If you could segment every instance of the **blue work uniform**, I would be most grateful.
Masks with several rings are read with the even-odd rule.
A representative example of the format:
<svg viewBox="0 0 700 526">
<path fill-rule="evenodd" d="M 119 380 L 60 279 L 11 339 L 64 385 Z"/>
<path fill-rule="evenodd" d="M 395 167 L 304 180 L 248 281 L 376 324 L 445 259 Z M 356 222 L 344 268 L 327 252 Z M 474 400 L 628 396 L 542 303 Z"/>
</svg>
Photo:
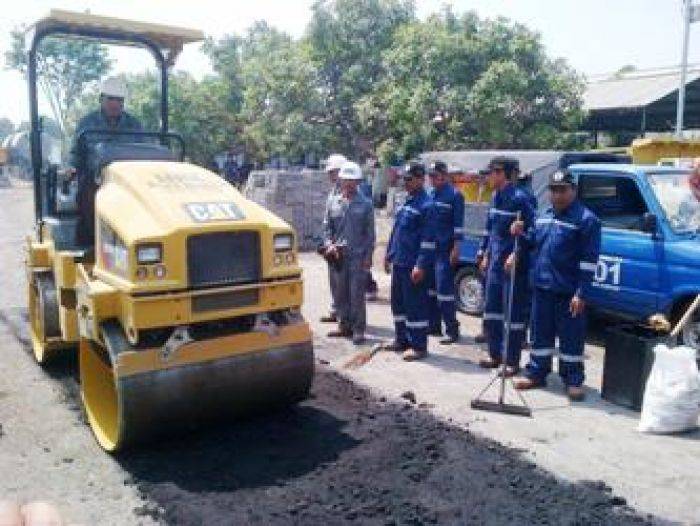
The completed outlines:
<svg viewBox="0 0 700 526">
<path fill-rule="evenodd" d="M 441 333 L 441 325 L 444 320 L 447 335 L 456 339 L 459 335 L 459 326 L 456 316 L 455 280 L 454 269 L 450 262 L 450 254 L 456 242 L 460 242 L 464 236 L 464 196 L 449 183 L 440 189 L 431 189 L 429 195 L 433 201 L 436 226 L 436 250 L 434 267 L 429 274 L 428 289 L 431 333 Z"/>
<path fill-rule="evenodd" d="M 124 111 L 117 119 L 110 119 L 99 109 L 88 114 L 81 119 L 76 127 L 75 136 L 69 154 L 69 161 L 71 166 L 77 169 L 78 175 L 78 193 L 77 198 L 80 215 L 78 223 L 77 236 L 78 244 L 85 247 L 94 245 L 95 232 L 94 201 L 98 187 L 95 181 L 95 174 L 90 172 L 87 156 L 90 147 L 98 143 L 128 143 L 141 142 L 144 138 L 137 133 L 144 131 L 141 122 L 136 118 Z M 85 130 L 104 130 L 104 133 L 92 133 L 85 136 L 81 143 L 78 139 Z M 108 132 L 125 132 L 134 131 L 138 135 L 118 134 Z"/>
<path fill-rule="evenodd" d="M 570 302 L 574 294 L 584 300 L 596 269 L 600 249 L 601 227 L 599 219 L 577 199 L 565 210 L 557 213 L 552 207 L 536 221 L 536 225 L 525 237 L 526 241 L 534 247 L 534 265 L 533 274 L 534 296 L 532 318 L 533 346 L 525 373 L 527 377 L 543 386 L 552 367 L 552 357 L 555 353 L 555 338 L 559 337 L 559 372 L 566 386 L 581 386 L 584 380 L 584 345 L 586 322 L 585 313 L 573 318 L 570 312 Z"/>
<path fill-rule="evenodd" d="M 415 266 L 425 271 L 426 277 L 433 264 L 436 250 L 435 227 L 432 202 L 425 190 L 421 188 L 418 192 L 409 196 L 404 205 L 397 211 L 387 250 L 387 259 L 392 265 L 391 288 L 391 306 L 396 334 L 396 343 L 403 348 L 411 348 L 420 353 L 427 353 L 427 332 L 429 324 L 427 285 L 427 278 L 415 285 L 411 280 L 411 271 Z"/>
<path fill-rule="evenodd" d="M 519 215 L 525 226 L 526 230 L 533 227 L 535 212 L 528 194 L 513 184 L 509 184 L 493 195 L 490 205 L 487 222 L 487 241 L 485 253 L 488 258 L 485 305 L 483 317 L 483 323 L 486 334 L 489 354 L 493 360 L 500 363 L 503 359 L 504 345 L 504 323 L 510 290 L 510 275 L 504 271 L 505 261 L 514 249 L 514 238 L 510 233 L 510 227 Z M 530 299 L 528 292 L 528 252 L 521 242 L 518 249 L 509 332 L 509 339 L 506 350 L 506 365 L 519 368 L 521 350 L 525 332 L 525 319 L 527 307 Z"/>
<path fill-rule="evenodd" d="M 537 213 L 538 207 L 538 202 L 537 198 L 534 194 L 532 188 L 531 181 L 519 179 L 515 184 L 527 194 L 534 211 Z M 527 331 L 530 326 L 531 319 L 532 301 L 529 301 L 526 306 L 525 313 L 525 333 L 527 336 Z M 528 294 L 531 299 L 532 297 L 532 284 L 533 280 L 532 275 L 532 271 L 533 265 L 529 265 L 530 273 L 528 277 Z M 531 250 L 528 254 L 528 260 L 532 261 Z M 530 335 L 530 342 L 531 340 L 531 333 Z"/>
</svg>

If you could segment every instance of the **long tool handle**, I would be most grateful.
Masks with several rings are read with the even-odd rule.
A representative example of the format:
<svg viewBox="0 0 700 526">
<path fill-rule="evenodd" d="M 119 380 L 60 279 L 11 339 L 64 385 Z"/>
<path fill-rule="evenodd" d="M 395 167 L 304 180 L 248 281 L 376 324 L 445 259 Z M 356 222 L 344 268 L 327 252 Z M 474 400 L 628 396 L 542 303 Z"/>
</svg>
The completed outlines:
<svg viewBox="0 0 700 526">
<path fill-rule="evenodd" d="M 700 305 L 700 295 L 698 295 L 690 305 L 687 309 L 684 314 L 673 329 L 670 334 L 670 338 L 675 338 L 679 333 L 687 324 L 690 320 L 692 316 Z"/>
<path fill-rule="evenodd" d="M 519 239 L 520 236 L 515 236 L 513 251 L 514 260 L 510 272 L 509 290 L 506 315 L 504 317 L 504 325 L 502 351 L 501 379 L 499 399 L 499 403 L 504 403 L 506 377 L 507 359 L 511 328 L 513 300 L 518 259 Z M 520 221 L 521 213 L 517 212 L 516 221 Z"/>
</svg>

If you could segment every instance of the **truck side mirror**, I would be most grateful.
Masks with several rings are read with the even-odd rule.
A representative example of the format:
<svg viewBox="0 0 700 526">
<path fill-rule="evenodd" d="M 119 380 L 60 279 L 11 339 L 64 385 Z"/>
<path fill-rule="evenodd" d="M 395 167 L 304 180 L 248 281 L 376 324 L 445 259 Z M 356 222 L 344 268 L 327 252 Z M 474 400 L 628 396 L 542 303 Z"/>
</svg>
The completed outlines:
<svg viewBox="0 0 700 526">
<path fill-rule="evenodd" d="M 658 224 L 658 220 L 656 215 L 648 212 L 643 215 L 642 222 L 642 229 L 644 232 L 651 233 L 652 235 L 657 233 Z"/>
</svg>

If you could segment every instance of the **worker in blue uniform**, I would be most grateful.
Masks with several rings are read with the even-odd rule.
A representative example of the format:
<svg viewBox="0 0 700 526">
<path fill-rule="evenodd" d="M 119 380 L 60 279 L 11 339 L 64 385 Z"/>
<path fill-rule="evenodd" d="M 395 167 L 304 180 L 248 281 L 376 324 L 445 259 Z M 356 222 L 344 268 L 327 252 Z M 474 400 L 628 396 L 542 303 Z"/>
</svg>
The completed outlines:
<svg viewBox="0 0 700 526">
<path fill-rule="evenodd" d="M 432 202 L 424 188 L 426 168 L 421 162 L 410 162 L 404 174 L 404 182 L 408 197 L 404 205 L 398 210 L 388 244 L 384 264 L 386 273 L 391 273 L 391 306 L 395 328 L 395 339 L 391 347 L 402 354 L 403 359 L 407 361 L 419 360 L 427 356 L 427 335 L 429 324 L 427 285 L 427 273 L 432 267 L 436 252 L 435 223 Z"/>
<path fill-rule="evenodd" d="M 516 185 L 525 191 L 529 198 L 533 208 L 537 213 L 538 207 L 538 202 L 537 198 L 534 194 L 532 187 L 532 172 L 524 172 L 519 170 L 516 179 Z M 531 348 L 532 338 L 530 327 L 532 302 L 531 301 L 527 303 L 525 313 L 525 335 L 524 348 Z M 528 279 L 528 296 L 532 299 L 532 264 L 529 268 L 530 273 Z M 528 252 L 528 258 L 531 262 L 531 254 Z"/>
<path fill-rule="evenodd" d="M 533 226 L 534 212 L 530 198 L 523 190 L 514 184 L 519 168 L 519 160 L 506 156 L 499 156 L 492 159 L 489 165 L 489 184 L 494 191 L 489 210 L 487 222 L 487 230 L 488 242 L 482 258 L 482 267 L 486 269 L 486 297 L 483 317 L 488 347 L 488 357 L 479 361 L 479 365 L 484 368 L 496 368 L 502 365 L 503 346 L 506 345 L 506 361 L 504 373 L 510 377 L 519 371 L 520 357 L 525 329 L 525 318 L 526 306 L 530 299 L 527 294 L 528 270 L 528 252 L 521 246 L 515 252 L 514 239 L 510 231 L 511 224 L 519 217 L 529 229 Z M 503 341 L 507 307 L 509 301 L 511 275 L 515 278 L 514 284 L 508 342 Z"/>
<path fill-rule="evenodd" d="M 459 324 L 456 317 L 455 269 L 459 259 L 460 243 L 464 236 L 464 196 L 450 183 L 447 165 L 442 161 L 434 161 L 429 171 L 431 187 L 429 194 L 433 202 L 436 225 L 436 245 L 435 264 L 428 277 L 428 288 L 430 320 L 430 335 L 442 336 L 442 323 L 445 323 L 446 337 L 439 342 L 446 345 L 456 343 L 459 339 Z"/>
<path fill-rule="evenodd" d="M 533 273 L 534 295 L 532 316 L 533 344 L 524 378 L 515 383 L 517 389 L 529 389 L 544 386 L 552 367 L 552 358 L 555 353 L 555 338 L 559 338 L 559 371 L 570 399 L 576 401 L 584 399 L 584 354 L 586 293 L 595 273 L 600 249 L 601 224 L 598 218 L 578 200 L 575 179 L 569 171 L 554 173 L 550 180 L 549 189 L 552 206 L 536 222 L 535 227 L 530 229 L 520 221 L 511 226 L 511 234 L 522 235 L 524 242 L 534 247 L 534 268 Z"/>
</svg>

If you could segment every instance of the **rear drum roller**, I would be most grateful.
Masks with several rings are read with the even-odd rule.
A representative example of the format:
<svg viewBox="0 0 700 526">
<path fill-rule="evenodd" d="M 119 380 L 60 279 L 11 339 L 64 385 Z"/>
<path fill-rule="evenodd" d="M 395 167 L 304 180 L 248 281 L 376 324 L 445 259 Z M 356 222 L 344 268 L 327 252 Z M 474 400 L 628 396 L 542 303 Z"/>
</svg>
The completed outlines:
<svg viewBox="0 0 700 526">
<path fill-rule="evenodd" d="M 157 350 L 137 350 L 130 346 L 120 326 L 115 321 L 102 324 L 103 345 L 84 339 L 80 343 L 80 372 L 81 396 L 90 426 L 100 446 L 111 453 L 131 444 L 143 442 L 181 430 L 193 430 L 208 420 L 234 417 L 263 411 L 299 402 L 307 397 L 313 376 L 313 353 L 311 341 L 299 342 L 246 353 L 232 345 L 229 354 L 224 346 L 221 358 L 193 363 L 174 363 L 164 368 Z M 191 345 L 218 345 L 216 340 L 195 342 Z M 137 362 L 139 366 L 137 371 L 132 365 Z"/>
<path fill-rule="evenodd" d="M 61 337 L 57 292 L 53 276 L 49 273 L 35 274 L 28 286 L 28 304 L 30 327 L 30 333 L 34 357 L 40 365 L 45 365 L 51 357 L 50 348 L 51 344 L 50 340 Z"/>
</svg>

